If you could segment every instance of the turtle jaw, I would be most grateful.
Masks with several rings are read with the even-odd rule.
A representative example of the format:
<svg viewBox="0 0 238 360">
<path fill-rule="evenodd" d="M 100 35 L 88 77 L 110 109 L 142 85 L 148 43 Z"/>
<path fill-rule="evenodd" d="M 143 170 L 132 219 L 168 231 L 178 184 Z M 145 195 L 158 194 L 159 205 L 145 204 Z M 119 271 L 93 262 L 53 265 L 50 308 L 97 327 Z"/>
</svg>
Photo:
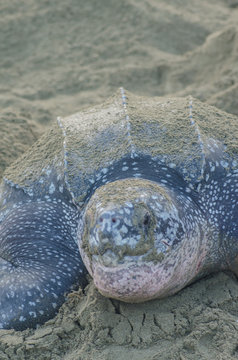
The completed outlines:
<svg viewBox="0 0 238 360">
<path fill-rule="evenodd" d="M 126 266 L 119 268 L 113 268 L 105 267 L 99 264 L 94 267 L 93 275 L 94 283 L 100 293 L 104 296 L 130 303 L 138 303 L 160 297 L 169 295 L 165 285 L 168 279 L 164 278 L 164 284 L 160 282 L 160 290 L 158 293 L 158 281 L 153 263 L 148 263 L 141 266 L 134 264 L 130 266 Z"/>
<path fill-rule="evenodd" d="M 90 258 L 82 250 L 81 253 L 84 263 L 93 279 L 95 285 L 98 290 L 103 296 L 130 303 L 138 303 L 153 299 L 170 295 L 174 293 L 174 290 L 170 293 L 167 288 L 169 273 L 164 276 L 162 275 L 158 285 L 158 273 L 161 272 L 161 266 L 156 265 L 152 262 L 142 262 L 134 261 L 126 262 L 112 266 L 105 266 L 98 258 L 98 256 L 93 256 Z"/>
<path fill-rule="evenodd" d="M 112 267 L 105 266 L 92 257 L 91 261 L 84 252 L 82 256 L 85 264 L 89 272 L 93 279 L 95 285 L 101 294 L 106 297 L 112 298 L 129 303 L 139 303 L 158 298 L 161 298 L 172 295 L 182 289 L 194 277 L 196 265 L 198 263 L 181 264 L 180 260 L 176 265 L 174 262 L 158 263 L 156 264 L 151 261 L 138 263 L 133 261 Z"/>
<path fill-rule="evenodd" d="M 194 279 L 199 277 L 199 268 L 202 268 L 204 260 L 207 255 L 207 249 L 205 244 L 201 246 L 199 232 L 191 239 L 184 239 L 179 246 L 162 255 L 161 259 L 153 257 L 153 253 L 148 256 L 148 253 L 138 256 L 126 256 L 119 264 L 116 260 L 114 264 L 106 264 L 100 260 L 100 255 L 96 255 L 88 254 L 86 250 L 79 246 L 79 249 L 84 263 L 93 279 L 95 285 L 101 294 L 107 297 L 116 299 L 130 303 L 137 303 L 173 295 L 190 283 Z"/>
</svg>

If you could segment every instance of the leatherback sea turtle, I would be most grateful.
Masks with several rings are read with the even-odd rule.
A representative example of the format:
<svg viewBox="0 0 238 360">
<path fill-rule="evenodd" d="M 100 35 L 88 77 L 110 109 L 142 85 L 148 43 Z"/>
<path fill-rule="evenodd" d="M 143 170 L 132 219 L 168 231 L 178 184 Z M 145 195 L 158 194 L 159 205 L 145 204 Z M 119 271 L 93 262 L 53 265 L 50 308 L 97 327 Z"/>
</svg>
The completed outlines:
<svg viewBox="0 0 238 360">
<path fill-rule="evenodd" d="M 24 329 L 44 322 L 55 314 L 65 298 L 65 294 L 75 285 L 85 286 L 87 269 L 100 292 L 106 296 L 129 302 L 138 302 L 170 295 L 175 293 L 191 282 L 213 271 L 229 269 L 238 274 L 238 193 L 237 118 L 191 98 L 148 98 L 135 96 L 121 89 L 102 105 L 93 107 L 58 121 L 30 150 L 6 171 L 1 187 L 0 264 L 0 328 Z"/>
</svg>

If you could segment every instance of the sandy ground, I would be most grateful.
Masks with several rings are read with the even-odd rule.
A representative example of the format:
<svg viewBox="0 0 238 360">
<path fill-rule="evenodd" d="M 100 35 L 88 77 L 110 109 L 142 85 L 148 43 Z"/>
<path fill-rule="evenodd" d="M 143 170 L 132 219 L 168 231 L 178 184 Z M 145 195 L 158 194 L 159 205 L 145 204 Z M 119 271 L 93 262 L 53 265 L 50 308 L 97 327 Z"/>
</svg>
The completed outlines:
<svg viewBox="0 0 238 360">
<path fill-rule="evenodd" d="M 232 0 L 110 0 L 70 0 L 66 2 L 61 0 L 13 0 L 9 2 L 0 1 L 0 172 L 38 138 L 56 117 L 71 114 L 86 106 L 100 102 L 122 85 L 131 92 L 143 95 L 191 95 L 238 116 L 238 0 Z M 230 274 L 220 273 L 199 281 L 172 297 L 137 305 L 124 304 L 103 298 L 90 283 L 84 295 L 80 292 L 71 294 L 56 317 L 37 330 L 27 330 L 23 332 L 0 331 L 0 359 L 58 359 L 72 360 L 79 359 L 160 359 L 164 360 L 211 359 L 238 359 L 238 281 Z"/>
</svg>

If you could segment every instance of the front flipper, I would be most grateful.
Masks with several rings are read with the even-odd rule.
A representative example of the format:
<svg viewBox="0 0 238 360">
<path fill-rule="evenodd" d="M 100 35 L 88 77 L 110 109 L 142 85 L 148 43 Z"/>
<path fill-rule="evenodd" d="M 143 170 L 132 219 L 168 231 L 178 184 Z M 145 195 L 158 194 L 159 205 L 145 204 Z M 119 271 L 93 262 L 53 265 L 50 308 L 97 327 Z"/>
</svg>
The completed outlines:
<svg viewBox="0 0 238 360">
<path fill-rule="evenodd" d="M 42 202 L 35 202 L 22 205 L 12 210 L 0 225 L 0 328 L 21 330 L 41 324 L 54 316 L 65 299 L 65 294 L 75 285 L 86 286 L 86 271 L 74 239 L 77 231 L 78 214 L 76 210 L 65 204 Z"/>
</svg>

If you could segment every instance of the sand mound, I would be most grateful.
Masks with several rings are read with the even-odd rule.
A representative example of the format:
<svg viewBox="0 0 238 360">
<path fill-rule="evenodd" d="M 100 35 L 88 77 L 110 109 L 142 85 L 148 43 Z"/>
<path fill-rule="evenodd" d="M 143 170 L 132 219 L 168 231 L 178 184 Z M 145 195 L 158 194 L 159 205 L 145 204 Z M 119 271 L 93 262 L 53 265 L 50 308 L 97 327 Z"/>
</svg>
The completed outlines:
<svg viewBox="0 0 238 360">
<path fill-rule="evenodd" d="M 88 286 L 84 294 L 77 292 L 71 294 L 57 316 L 35 331 L 31 330 L 20 332 L 15 332 L 11 330 L 0 331 L 0 359 L 26 359 L 52 360 L 99 359 L 112 360 L 116 358 L 119 360 L 130 359 L 140 360 L 149 359 L 175 360 L 180 359 L 192 360 L 201 359 L 236 359 L 238 354 L 238 324 L 237 320 L 238 312 L 236 303 L 238 299 L 238 285 L 237 280 L 227 274 L 221 274 L 204 279 L 181 291 L 178 295 L 166 299 L 151 301 L 140 305 L 127 304 L 108 299 L 99 294 L 92 283 Z"/>
</svg>

